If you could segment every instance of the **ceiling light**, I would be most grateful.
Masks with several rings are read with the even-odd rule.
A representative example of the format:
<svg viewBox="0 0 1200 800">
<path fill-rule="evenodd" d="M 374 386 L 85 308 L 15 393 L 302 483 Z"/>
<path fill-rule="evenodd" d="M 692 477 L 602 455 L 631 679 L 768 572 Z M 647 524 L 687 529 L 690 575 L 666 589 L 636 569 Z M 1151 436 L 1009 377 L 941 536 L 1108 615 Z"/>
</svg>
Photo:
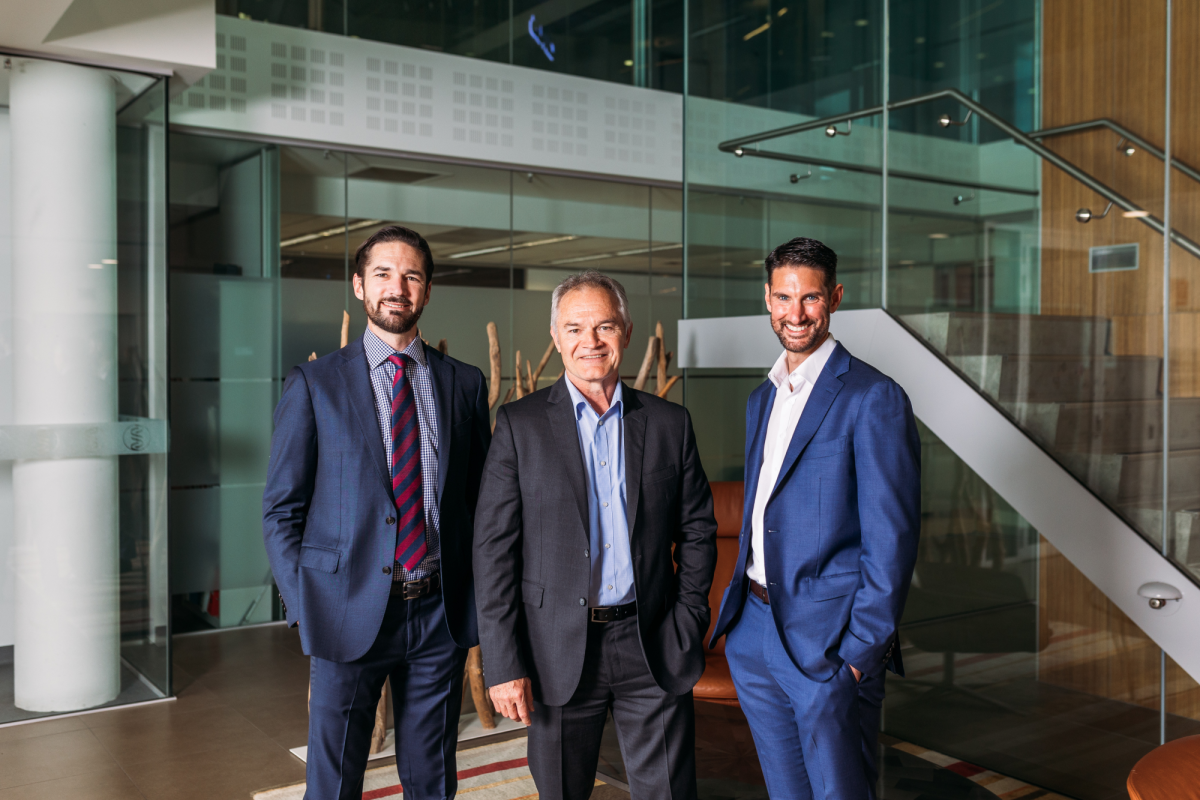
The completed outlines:
<svg viewBox="0 0 1200 800">
<path fill-rule="evenodd" d="M 929 239 L 936 240 L 940 240 L 949 239 L 950 235 L 946 233 L 930 233 L 928 236 Z"/>
<path fill-rule="evenodd" d="M 681 243 L 663 245 L 587 255 L 551 261 L 551 265 L 563 265 L 612 258 L 646 254 L 671 250 L 682 249 Z"/>
<path fill-rule="evenodd" d="M 787 7 L 783 7 L 778 10 L 777 15 L 778 16 L 782 16 L 787 13 L 788 9 Z"/>
<path fill-rule="evenodd" d="M 283 248 L 314 241 L 382 224 L 383 220 L 372 219 L 361 221 L 347 225 L 341 225 L 312 233 L 299 236 L 284 240 L 280 242 L 280 247 Z"/>
<path fill-rule="evenodd" d="M 769 29 L 771 23 L 767 22 L 751 31 L 743 36 L 743 41 L 747 41 Z"/>
<path fill-rule="evenodd" d="M 865 19 L 857 19 L 854 24 L 858 27 L 865 27 L 869 24 L 869 20 Z"/>
<path fill-rule="evenodd" d="M 512 250 L 522 249 L 570 241 L 580 238 L 576 235 L 563 236 L 514 244 L 485 248 L 457 253 L 449 255 L 448 258 L 453 259 L 467 258 Z"/>
<path fill-rule="evenodd" d="M 628 67 L 632 67 L 633 65 L 633 61 L 632 59 L 628 59 L 624 61 L 624 66 Z"/>
</svg>

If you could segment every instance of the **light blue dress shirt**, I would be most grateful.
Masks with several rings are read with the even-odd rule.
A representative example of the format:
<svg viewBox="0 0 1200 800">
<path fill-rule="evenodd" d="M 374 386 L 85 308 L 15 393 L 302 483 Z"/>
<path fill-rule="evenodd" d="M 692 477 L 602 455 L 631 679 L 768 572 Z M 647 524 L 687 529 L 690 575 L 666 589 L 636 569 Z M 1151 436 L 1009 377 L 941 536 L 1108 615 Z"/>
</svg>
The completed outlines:
<svg viewBox="0 0 1200 800">
<path fill-rule="evenodd" d="M 598 415 L 568 377 L 566 383 L 574 405 L 578 433 L 587 482 L 591 573 L 589 603 L 592 608 L 621 605 L 635 600 L 629 541 L 626 494 L 623 431 L 623 385 L 618 382 L 610 407 L 603 415 Z"/>
</svg>

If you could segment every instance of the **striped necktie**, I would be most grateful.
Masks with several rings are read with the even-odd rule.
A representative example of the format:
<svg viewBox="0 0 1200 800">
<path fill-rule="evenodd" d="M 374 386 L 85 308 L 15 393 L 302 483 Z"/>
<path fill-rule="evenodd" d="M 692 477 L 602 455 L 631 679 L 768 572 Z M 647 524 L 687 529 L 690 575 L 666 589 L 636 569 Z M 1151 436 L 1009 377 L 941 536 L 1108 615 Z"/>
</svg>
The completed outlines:
<svg viewBox="0 0 1200 800">
<path fill-rule="evenodd" d="M 392 385 L 391 415 L 392 451 L 392 489 L 399 520 L 395 560 L 411 573 L 426 556 L 425 520 L 422 479 L 419 423 L 411 385 L 406 375 L 405 366 L 410 357 L 403 354 L 393 354 L 388 358 L 396 367 Z"/>
</svg>

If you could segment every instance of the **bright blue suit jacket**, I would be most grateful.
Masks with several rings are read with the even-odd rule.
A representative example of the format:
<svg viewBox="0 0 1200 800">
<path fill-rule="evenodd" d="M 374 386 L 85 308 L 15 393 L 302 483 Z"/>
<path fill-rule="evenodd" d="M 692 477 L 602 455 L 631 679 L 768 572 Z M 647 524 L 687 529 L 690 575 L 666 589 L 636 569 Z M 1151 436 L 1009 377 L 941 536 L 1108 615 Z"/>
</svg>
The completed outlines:
<svg viewBox="0 0 1200 800">
<path fill-rule="evenodd" d="M 263 539 L 289 625 L 298 623 L 304 653 L 335 662 L 353 661 L 366 653 L 378 634 L 390 594 L 397 536 L 396 513 L 364 347 L 360 337 L 340 350 L 290 370 L 274 416 L 274 430 L 263 505 Z M 446 620 L 452 638 L 464 649 L 478 643 L 471 554 L 475 511 L 483 465 L 491 438 L 486 385 L 480 370 L 425 346 L 438 418 L 438 498 L 440 514 L 440 569 Z"/>
<path fill-rule="evenodd" d="M 882 672 L 886 666 L 903 675 L 896 632 L 915 565 L 920 525 L 920 442 L 909 399 L 896 382 L 854 357 L 839 343 L 820 374 L 797 424 L 764 514 L 764 551 L 770 608 L 784 647 L 798 669 L 813 680 L 827 681 L 846 661 L 868 676 Z M 745 501 L 737 567 L 724 597 L 710 646 L 734 625 L 745 602 L 749 583 L 745 570 L 751 542 L 751 522 L 768 423 L 777 389 L 767 380 L 750 395 L 747 413 Z"/>
</svg>

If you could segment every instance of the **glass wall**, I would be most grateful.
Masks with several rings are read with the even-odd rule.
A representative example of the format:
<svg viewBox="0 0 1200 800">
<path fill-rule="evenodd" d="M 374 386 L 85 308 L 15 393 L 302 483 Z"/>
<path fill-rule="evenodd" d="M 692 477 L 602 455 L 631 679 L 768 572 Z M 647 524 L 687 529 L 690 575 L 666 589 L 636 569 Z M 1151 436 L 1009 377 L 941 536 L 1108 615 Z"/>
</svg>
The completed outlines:
<svg viewBox="0 0 1200 800">
<path fill-rule="evenodd" d="M 167 433 L 165 294 L 166 81 L 148 76 L 12 56 L 0 73 L 0 724 L 164 697 L 170 690 L 166 501 Z"/>
<path fill-rule="evenodd" d="M 683 0 L 621 0 L 589 0 L 567 3 L 530 0 L 485 1 L 447 0 L 438 3 L 384 2 L 377 0 L 312 0 L 284 3 L 273 0 L 217 0 L 217 13 L 229 16 L 315 30 L 602 80 L 678 92 L 682 89 L 683 61 Z"/>
<path fill-rule="evenodd" d="M 261 501 L 274 407 L 285 376 L 293 365 L 339 348 L 344 312 L 349 314 L 349 340 L 362 336 L 366 317 L 351 288 L 352 258 L 359 245 L 385 223 L 411 226 L 428 238 L 435 260 L 433 294 L 419 325 L 423 339 L 489 374 L 487 323 L 495 323 L 502 355 L 501 402 L 518 396 L 514 376 L 520 370 L 523 390 L 548 387 L 563 371 L 549 336 L 550 291 L 565 275 L 594 268 L 619 278 L 629 294 L 634 331 L 624 376 L 632 383 L 657 325 L 662 323 L 666 349 L 673 352 L 682 303 L 681 193 L 679 189 L 223 139 L 175 133 L 171 138 L 171 290 L 172 460 L 171 465 L 172 581 L 176 627 L 180 630 L 238 626 L 281 618 L 261 538 Z"/>
<path fill-rule="evenodd" d="M 686 107 L 686 317 L 762 315 L 762 259 L 772 247 L 798 234 L 820 239 L 837 250 L 847 308 L 883 306 L 938 352 L 1106 504 L 1181 567 L 1180 582 L 1199 577 L 1197 447 L 1190 265 L 1200 256 L 1191 194 L 1200 190 L 1200 151 L 1190 125 L 1193 74 L 1179 60 L 1200 16 L 1175 4 L 1170 190 L 1164 179 L 1167 4 L 1120 2 L 1102 11 L 1075 4 L 940 2 L 936 0 L 757 4 L 695 0 L 689 7 Z M 1118 797 L 1132 763 L 1160 741 L 1195 731 L 1200 688 L 1108 599 L 928 430 L 923 428 L 923 515 L 921 554 L 902 631 L 908 679 L 890 679 L 885 733 L 1075 797 Z M 764 378 L 764 370 L 688 370 L 686 392 L 709 477 L 739 480 L 743 474 L 745 398 Z M 1175 235 L 1169 262 L 1156 226 L 1168 210 Z"/>
</svg>

